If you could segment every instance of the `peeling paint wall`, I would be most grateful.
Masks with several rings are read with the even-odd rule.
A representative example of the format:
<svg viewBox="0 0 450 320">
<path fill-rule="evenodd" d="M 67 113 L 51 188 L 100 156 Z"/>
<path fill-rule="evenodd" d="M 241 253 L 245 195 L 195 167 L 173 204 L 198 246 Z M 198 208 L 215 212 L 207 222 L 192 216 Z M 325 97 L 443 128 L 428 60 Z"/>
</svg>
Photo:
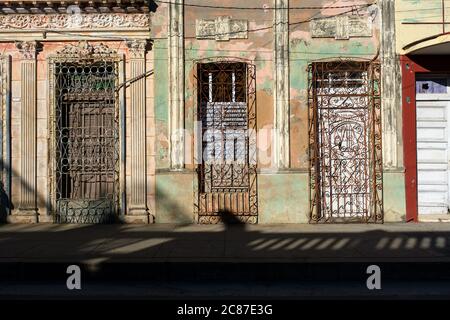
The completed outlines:
<svg viewBox="0 0 450 320">
<path fill-rule="evenodd" d="M 293 168 L 308 169 L 308 157 L 307 153 L 308 145 L 308 105 L 307 98 L 308 80 L 307 67 L 309 63 L 323 59 L 329 59 L 341 57 L 373 59 L 377 53 L 379 42 L 379 28 L 380 18 L 379 13 L 372 17 L 368 15 L 366 7 L 359 12 L 369 19 L 373 19 L 373 37 L 357 37 L 346 40 L 337 40 L 333 38 L 312 38 L 309 20 L 313 17 L 330 17 L 345 12 L 352 13 L 350 8 L 343 9 L 303 10 L 291 10 L 290 17 L 290 84 L 291 90 L 290 95 L 291 117 L 291 163 Z M 373 3 L 369 1 L 299 1 L 290 1 L 290 7 L 298 7 L 337 6 L 341 5 L 346 6 L 354 4 Z"/>
<path fill-rule="evenodd" d="M 12 57 L 11 92 L 12 103 L 11 122 L 13 176 L 12 201 L 19 202 L 21 152 L 20 148 L 21 126 L 21 78 L 18 53 L 13 40 L 35 40 L 43 43 L 43 50 L 37 55 L 37 117 L 36 166 L 39 213 L 46 219 L 49 189 L 48 148 L 49 116 L 47 56 L 68 43 L 83 39 L 93 42 L 104 42 L 125 59 L 124 80 L 131 78 L 130 52 L 124 39 L 153 39 L 152 48 L 145 55 L 145 69 L 154 71 L 145 79 L 145 151 L 145 179 L 138 179 L 144 185 L 147 208 L 157 222 L 194 222 L 194 201 L 197 184 L 194 145 L 194 127 L 197 113 L 196 66 L 199 62 L 225 59 L 244 60 L 255 66 L 258 143 L 258 198 L 260 223 L 303 223 L 308 221 L 309 208 L 308 149 L 308 64 L 315 61 L 340 58 L 371 60 L 385 53 L 380 32 L 381 21 L 387 17 L 372 0 L 256 0 L 244 2 L 240 0 L 189 0 L 181 15 L 177 7 L 183 5 L 183 0 L 171 0 L 172 5 L 158 1 L 156 11 L 151 13 L 151 33 L 146 29 L 104 32 L 85 32 L 83 36 L 34 33 L 29 30 L 7 33 L 11 40 L 0 39 L 0 54 L 6 53 Z M 439 0 L 398 0 L 396 9 L 397 25 L 397 54 L 407 42 L 433 33 L 435 29 L 416 30 L 400 21 L 414 21 L 409 12 L 428 5 L 420 14 L 434 20 Z M 386 221 L 400 221 L 404 215 L 404 188 L 402 184 L 402 160 L 400 155 L 389 164 L 384 176 Z M 125 118 L 125 160 L 123 170 L 126 203 L 131 201 L 130 187 L 133 171 L 130 165 L 133 159 L 132 141 L 129 128 L 133 126 L 131 104 L 131 92 L 128 87 L 124 96 Z M 187 135 L 183 141 L 174 137 L 174 119 L 180 122 Z M 391 129 L 399 125 L 400 112 L 385 119 Z M 185 165 L 174 165 L 174 150 L 181 150 Z M 229 26 L 247 29 L 227 34 Z M 393 135 L 401 154 L 401 136 Z M 280 14 L 280 7 L 290 6 L 287 14 Z M 174 59 L 181 62 L 178 70 L 170 62 Z M 181 120 L 173 115 L 179 111 L 183 115 Z M 395 83 L 396 77 L 387 77 L 388 82 Z M 182 50 L 182 54 L 173 57 L 175 50 Z M 213 30 L 216 34 L 210 37 L 206 31 Z M 183 79 L 181 85 L 173 79 Z M 181 35 L 182 41 L 173 40 Z M 213 8 L 227 6 L 232 8 Z"/>
<path fill-rule="evenodd" d="M 48 58 L 70 43 L 77 45 L 77 41 L 70 42 L 48 42 L 43 44 L 37 59 L 37 101 L 36 126 L 37 130 L 36 153 L 36 166 L 37 204 L 39 215 L 39 221 L 44 222 L 52 221 L 52 217 L 48 216 L 49 199 L 48 194 L 56 192 L 51 190 L 49 182 L 50 176 L 49 165 L 53 160 L 54 154 L 48 151 L 53 143 L 50 139 L 50 125 L 54 120 L 50 119 L 49 100 L 49 91 Z M 6 52 L 12 57 L 11 96 L 12 100 L 11 105 L 11 158 L 12 188 L 11 201 L 17 211 L 17 205 L 20 201 L 20 187 L 23 182 L 20 165 L 21 161 L 20 139 L 23 132 L 21 128 L 21 104 L 23 99 L 20 88 L 23 80 L 20 70 L 20 64 L 21 58 L 16 47 L 10 43 L 0 43 L 0 52 Z M 146 177 L 148 206 L 150 211 L 154 213 L 155 201 L 155 156 L 154 151 L 155 139 L 153 107 L 153 89 L 154 85 L 152 77 L 148 77 L 146 81 L 147 92 L 146 133 L 147 154 L 146 152 L 147 173 Z M 130 79 L 130 66 L 128 50 L 119 40 L 106 42 L 109 48 L 116 51 L 118 56 L 125 57 L 125 79 Z M 130 133 L 127 129 L 125 137 L 120 137 L 126 140 L 126 157 L 125 176 L 125 185 L 130 186 L 131 182 L 131 171 L 130 166 L 131 152 Z M 130 92 L 128 88 L 125 101 L 126 109 L 126 127 L 130 129 Z M 147 52 L 147 68 L 151 68 L 151 63 L 153 59 L 153 52 Z M 126 197 L 127 203 L 130 198 L 130 189 L 126 188 Z"/>
<path fill-rule="evenodd" d="M 302 9 L 290 9 L 288 14 L 289 28 L 289 115 L 289 166 L 281 171 L 275 164 L 271 133 L 263 134 L 264 129 L 273 129 L 275 121 L 274 115 L 275 61 L 275 34 L 274 30 L 275 12 L 272 8 L 279 2 L 274 0 L 257 0 L 243 3 L 237 0 L 219 1 L 208 1 L 207 6 L 253 7 L 261 10 L 237 10 L 194 7 L 205 4 L 204 0 L 189 0 L 190 6 L 184 6 L 184 43 L 185 111 L 184 126 L 191 136 L 185 143 L 185 157 L 188 162 L 181 172 L 170 170 L 169 103 L 168 93 L 170 84 L 167 63 L 169 14 L 167 4 L 160 3 L 152 19 L 152 37 L 154 41 L 155 96 L 157 191 L 156 220 L 167 222 L 185 222 L 187 217 L 193 217 L 192 206 L 196 184 L 195 167 L 192 163 L 194 151 L 193 136 L 197 104 L 195 76 L 195 64 L 206 59 L 234 58 L 249 60 L 256 65 L 257 127 L 259 131 L 258 178 L 259 223 L 304 223 L 308 221 L 309 207 L 308 162 L 308 105 L 307 96 L 308 82 L 307 65 L 314 61 L 344 57 L 350 59 L 372 59 L 378 57 L 381 44 L 380 34 L 381 12 L 377 5 L 371 5 L 374 1 L 289 0 L 289 7 Z M 223 40 L 198 38 L 196 34 L 196 20 L 213 20 L 228 16 L 233 20 L 247 20 L 249 33 L 246 38 Z M 362 21 L 370 27 L 370 35 L 349 34 L 348 39 L 341 39 L 337 36 L 315 37 L 311 29 L 311 20 L 337 17 L 348 16 Z M 404 213 L 404 198 L 401 181 L 402 173 L 398 173 L 395 177 L 386 176 L 385 181 L 388 190 L 395 190 L 396 199 L 387 194 L 386 220 L 399 220 Z M 163 203 L 168 199 L 185 199 L 176 207 L 179 212 L 175 213 L 173 208 Z M 166 187 L 170 181 L 179 181 L 183 186 Z M 332 6 L 341 8 L 324 8 Z"/>
</svg>

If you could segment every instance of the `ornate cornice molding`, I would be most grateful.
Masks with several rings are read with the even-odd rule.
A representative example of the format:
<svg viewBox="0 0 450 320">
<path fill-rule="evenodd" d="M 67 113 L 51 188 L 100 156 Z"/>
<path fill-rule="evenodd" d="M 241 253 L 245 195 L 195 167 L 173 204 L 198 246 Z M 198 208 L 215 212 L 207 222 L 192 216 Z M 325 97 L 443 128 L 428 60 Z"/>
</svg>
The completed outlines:
<svg viewBox="0 0 450 320">
<path fill-rule="evenodd" d="M 150 18 L 148 14 L 143 14 L 139 13 L 135 14 L 111 13 L 91 14 L 80 13 L 76 14 L 22 14 L 0 15 L 0 30 L 14 30 L 59 29 L 121 29 L 150 28 Z"/>
<path fill-rule="evenodd" d="M 130 56 L 132 58 L 138 59 L 142 59 L 144 58 L 147 51 L 151 42 L 147 40 L 134 39 L 132 40 L 126 41 L 126 44 L 129 50 Z"/>
<path fill-rule="evenodd" d="M 34 41 L 17 41 L 15 44 L 16 48 L 18 49 L 24 60 L 34 60 L 36 57 L 37 52 L 38 48 L 38 42 Z"/>
<path fill-rule="evenodd" d="M 155 12 L 157 5 L 153 0 L 66 0 L 62 1 L 24 0 L 17 1 L 11 0 L 0 0 L 0 13 L 9 14 L 13 14 L 17 13 L 22 14 L 43 14 L 66 13 L 73 8 L 76 7 L 78 12 L 93 13 L 104 13 L 108 12 L 119 13 L 147 13 L 151 11 Z"/>
</svg>

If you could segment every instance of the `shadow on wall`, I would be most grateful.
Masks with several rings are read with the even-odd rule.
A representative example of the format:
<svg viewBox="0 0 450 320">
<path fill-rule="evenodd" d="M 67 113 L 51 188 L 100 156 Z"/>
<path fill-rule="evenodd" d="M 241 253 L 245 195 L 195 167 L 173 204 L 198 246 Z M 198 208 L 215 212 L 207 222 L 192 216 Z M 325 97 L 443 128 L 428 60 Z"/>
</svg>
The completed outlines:
<svg viewBox="0 0 450 320">
<path fill-rule="evenodd" d="M 9 198 L 4 189 L 4 187 L 3 182 L 0 182 L 0 223 L 6 223 L 7 219 L 8 212 L 13 209 L 13 206 Z"/>
<path fill-rule="evenodd" d="M 7 217 L 11 210 L 15 209 L 15 206 L 10 198 L 11 195 L 8 195 L 5 189 L 4 183 L 0 181 L 0 223 L 7 223 Z M 10 172 L 11 176 L 19 179 L 21 185 L 14 185 L 15 190 L 21 190 L 23 187 L 29 191 L 38 192 L 26 183 L 28 182 L 23 180 L 19 173 L 13 169 L 3 164 L 3 169 Z M 41 196 L 37 195 L 36 201 L 38 205 L 42 205 L 43 208 L 47 202 L 47 199 Z"/>
<path fill-rule="evenodd" d="M 194 217 L 192 213 L 190 216 L 183 214 L 184 210 L 177 201 L 175 201 L 166 195 L 166 194 L 162 188 L 156 184 L 156 209 L 159 205 L 167 214 L 167 217 L 164 217 L 165 220 L 161 222 L 166 223 L 189 224 L 194 223 Z M 156 222 L 160 222 L 159 220 L 161 216 L 156 215 Z M 171 221 L 166 221 L 167 218 Z"/>
<path fill-rule="evenodd" d="M 223 210 L 218 212 L 218 213 L 223 224 L 224 224 L 225 228 L 229 228 L 233 227 L 233 228 L 241 230 L 245 230 L 246 224 L 237 218 L 235 214 L 234 214 L 229 210 Z"/>
<path fill-rule="evenodd" d="M 170 218 L 174 220 L 172 222 L 180 224 L 191 224 L 194 222 L 193 215 L 187 216 L 182 213 L 184 210 L 177 201 L 167 196 L 161 188 L 157 188 L 156 193 L 158 201 L 165 211 L 170 213 Z M 7 223 L 7 218 L 11 210 L 15 209 L 15 206 L 5 190 L 3 182 L 0 181 L 0 224 Z M 37 192 L 24 181 L 18 172 L 13 169 L 4 167 L 6 169 L 11 171 L 11 176 L 18 178 L 18 183 L 14 184 L 14 189 L 19 190 L 24 187 L 30 191 Z M 43 206 L 47 206 L 47 199 L 37 194 L 37 203 Z M 121 224 L 123 222 L 118 215 L 107 223 Z"/>
<path fill-rule="evenodd" d="M 147 2 L 150 12 L 154 13 L 155 12 L 157 11 L 158 6 L 155 2 L 154 0 L 147 0 Z"/>
</svg>

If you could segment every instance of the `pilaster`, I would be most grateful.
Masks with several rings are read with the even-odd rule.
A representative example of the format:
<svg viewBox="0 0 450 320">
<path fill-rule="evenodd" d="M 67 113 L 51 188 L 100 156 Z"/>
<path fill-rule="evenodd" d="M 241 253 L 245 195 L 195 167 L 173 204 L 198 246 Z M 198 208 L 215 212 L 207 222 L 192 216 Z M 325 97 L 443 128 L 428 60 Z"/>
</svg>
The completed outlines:
<svg viewBox="0 0 450 320">
<path fill-rule="evenodd" d="M 274 96 L 274 124 L 273 153 L 274 165 L 276 168 L 283 169 L 289 168 L 290 163 L 289 132 L 289 114 L 290 110 L 289 105 L 289 9 L 289 0 L 274 0 L 275 9 L 274 16 L 274 38 L 275 75 Z"/>
<path fill-rule="evenodd" d="M 395 0 L 383 0 L 381 3 L 381 29 L 380 33 L 381 41 L 381 57 L 382 79 L 381 102 L 382 100 L 382 118 L 383 134 L 382 138 L 383 144 L 383 160 L 385 169 L 393 169 L 402 167 L 402 159 L 399 152 L 401 141 L 401 108 L 398 107 L 401 105 L 401 81 L 400 64 L 396 54 L 395 19 Z"/>
<path fill-rule="evenodd" d="M 130 162 L 131 170 L 130 200 L 128 204 L 128 211 L 125 217 L 126 222 L 145 223 L 149 223 L 149 214 L 147 209 L 146 192 L 146 84 L 146 77 L 145 79 L 146 65 L 145 57 L 148 45 L 148 40 L 133 40 L 127 42 L 129 53 L 130 62 L 129 66 L 130 70 L 130 114 L 131 120 L 130 124 L 131 160 Z"/>
<path fill-rule="evenodd" d="M 20 181 L 20 202 L 18 206 L 18 210 L 8 218 L 13 222 L 24 222 L 28 223 L 37 222 L 38 216 L 37 204 L 36 175 L 36 138 L 37 78 L 37 67 L 36 63 L 37 47 L 38 43 L 34 41 L 22 41 L 15 44 L 21 56 L 20 66 L 21 78 L 21 85 L 20 89 L 21 93 L 21 129 L 20 142 L 21 148 Z"/>
<path fill-rule="evenodd" d="M 182 170 L 184 167 L 184 158 L 185 154 L 184 147 L 184 83 L 185 79 L 184 74 L 184 12 L 183 8 L 184 4 L 184 0 L 174 0 L 169 6 L 169 10 L 168 49 L 169 87 L 169 118 L 170 164 L 170 169 L 175 170 Z"/>
</svg>

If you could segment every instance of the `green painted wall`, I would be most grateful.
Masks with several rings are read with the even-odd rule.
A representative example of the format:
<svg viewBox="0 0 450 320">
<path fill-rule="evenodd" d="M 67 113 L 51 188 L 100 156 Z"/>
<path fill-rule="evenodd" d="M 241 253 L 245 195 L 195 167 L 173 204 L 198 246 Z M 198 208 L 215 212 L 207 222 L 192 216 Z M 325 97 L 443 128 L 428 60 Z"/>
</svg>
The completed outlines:
<svg viewBox="0 0 450 320">
<path fill-rule="evenodd" d="M 404 173 L 400 172 L 385 172 L 383 175 L 383 192 L 384 204 L 385 222 L 394 222 L 405 221 L 406 209 L 405 194 Z"/>
<path fill-rule="evenodd" d="M 293 90 L 306 90 L 308 87 L 308 80 L 307 67 L 309 63 L 317 60 L 341 57 L 354 58 L 371 58 L 376 54 L 377 50 L 376 46 L 372 41 L 362 40 L 346 40 L 342 41 L 325 39 L 311 39 L 307 40 L 299 39 L 292 39 L 290 43 L 290 85 Z M 306 96 L 303 97 L 305 100 Z"/>
<path fill-rule="evenodd" d="M 347 40 L 337 40 L 329 38 L 312 38 L 308 22 L 291 25 L 290 32 L 289 64 L 290 84 L 290 139 L 292 171 L 280 173 L 260 173 L 258 179 L 259 223 L 307 223 L 309 211 L 308 158 L 307 148 L 308 138 L 307 99 L 308 78 L 307 67 L 310 62 L 338 57 L 371 59 L 377 54 L 379 31 L 375 26 L 372 38 L 351 38 Z M 185 43 L 185 129 L 192 131 L 196 106 L 194 78 L 195 63 L 201 59 L 212 57 L 237 57 L 248 58 L 256 62 L 257 88 L 258 127 L 273 123 L 273 70 L 272 41 L 274 35 L 270 32 L 250 33 L 249 39 L 224 42 L 195 40 L 195 26 L 187 23 L 185 33 L 187 37 Z M 168 90 L 167 39 L 156 39 L 153 44 L 155 77 L 155 113 L 157 130 L 156 161 L 157 172 L 156 185 L 156 223 L 189 223 L 194 221 L 194 173 L 164 172 L 169 166 L 168 151 Z M 404 174 L 400 172 L 389 172 L 384 174 L 384 205 L 386 222 L 405 220 Z M 199 13 L 191 8 L 185 11 L 186 21 L 193 21 L 197 18 L 214 18 L 222 13 Z M 291 21 L 301 21 L 301 12 L 292 12 L 290 17 Z M 166 21 L 161 19 L 161 30 L 166 29 Z M 161 38 L 167 35 L 161 31 Z M 374 26 L 379 22 L 377 17 Z M 238 12 L 234 18 L 239 18 Z"/>
<path fill-rule="evenodd" d="M 194 208 L 193 197 L 193 182 L 194 174 L 192 173 L 166 172 L 168 173 L 158 173 L 156 179 L 156 210 L 155 215 L 156 223 L 193 223 L 194 219 L 193 206 Z"/>
<path fill-rule="evenodd" d="M 154 55 L 154 68 L 155 80 L 154 84 L 155 100 L 156 139 L 156 168 L 167 168 L 169 164 L 169 160 L 168 155 L 169 151 L 168 134 L 168 94 L 169 90 L 168 85 L 167 49 L 167 40 L 161 40 L 159 39 L 154 41 L 153 45 Z"/>
<path fill-rule="evenodd" d="M 259 222 L 260 224 L 271 223 L 308 223 L 309 201 L 308 173 L 281 173 L 279 174 L 260 174 L 258 177 Z"/>
<path fill-rule="evenodd" d="M 156 172 L 156 184 L 155 217 L 156 223 L 193 223 L 193 173 L 165 172 Z M 153 42 L 155 82 L 154 81 L 155 101 L 156 139 L 156 166 L 157 170 L 166 170 L 169 166 L 169 141 L 168 128 L 169 124 L 168 103 L 169 93 L 168 72 L 167 39 L 157 39 Z"/>
</svg>

